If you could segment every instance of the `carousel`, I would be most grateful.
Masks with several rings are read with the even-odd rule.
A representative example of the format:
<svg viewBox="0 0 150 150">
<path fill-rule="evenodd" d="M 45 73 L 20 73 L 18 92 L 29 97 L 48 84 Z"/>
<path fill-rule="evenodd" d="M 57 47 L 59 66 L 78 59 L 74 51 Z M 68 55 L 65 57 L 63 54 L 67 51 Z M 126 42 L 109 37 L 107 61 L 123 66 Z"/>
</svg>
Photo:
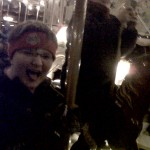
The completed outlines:
<svg viewBox="0 0 150 150">
<path fill-rule="evenodd" d="M 0 7 L 1 31 L 7 32 L 17 24 L 26 20 L 38 20 L 43 22 L 46 24 L 56 33 L 59 44 L 59 47 L 57 51 L 57 57 L 55 62 L 53 65 L 52 69 L 50 71 L 49 77 L 53 78 L 53 74 L 57 69 L 61 69 L 63 62 L 64 64 L 66 37 L 66 32 L 67 26 L 70 20 L 73 13 L 78 13 L 78 21 L 80 25 L 79 21 L 83 22 L 85 16 L 86 10 L 86 6 L 85 6 L 87 2 L 78 2 L 78 0 L 1 0 L 0 3 Z M 110 9 L 112 14 L 115 14 L 117 9 L 121 7 L 126 3 L 130 2 L 133 7 L 135 7 L 137 14 L 138 19 L 137 28 L 139 36 L 138 35 L 137 45 L 144 46 L 142 47 L 149 46 L 150 44 L 150 18 L 149 20 L 150 12 L 149 10 L 150 6 L 150 1 L 148 0 L 111 0 L 111 4 Z M 77 27 L 81 29 L 82 26 Z"/>
<path fill-rule="evenodd" d="M 68 105 L 71 107 L 75 102 L 75 98 L 77 81 L 80 67 L 79 62 L 80 64 L 80 58 L 82 42 L 82 38 L 84 31 L 84 24 L 86 12 L 87 0 L 0 0 L 0 8 L 1 34 L 4 34 L 7 38 L 7 35 L 11 29 L 16 25 L 24 21 L 29 20 L 37 20 L 43 22 L 48 25 L 51 30 L 55 33 L 59 44 L 58 49 L 56 55 L 56 59 L 52 67 L 47 76 L 52 79 L 52 81 L 55 87 L 60 88 L 60 80 L 59 71 L 61 71 L 63 65 L 65 60 L 65 54 L 67 38 L 66 37 L 66 30 L 71 18 L 73 14 L 75 15 L 73 24 L 74 28 L 74 32 L 76 36 L 73 37 L 72 42 L 72 59 L 70 59 L 70 66 L 68 66 L 68 74 L 66 83 L 68 87 L 67 95 Z M 129 73 L 130 65 L 132 58 L 145 54 L 145 57 L 149 56 L 150 52 L 150 0 L 111 0 L 110 8 L 111 12 L 114 16 L 117 10 L 125 5 L 125 3 L 129 3 L 136 11 L 138 20 L 137 23 L 138 38 L 136 43 L 136 47 L 134 52 L 128 60 L 121 58 L 120 62 L 118 62 L 118 66 L 116 76 L 115 84 L 120 86 L 125 76 Z M 143 124 L 143 129 L 137 140 L 138 145 L 140 149 L 150 150 L 150 137 L 146 130 L 149 125 L 149 123 L 145 121 Z M 77 140 L 78 133 L 70 139 L 71 145 Z M 78 51 L 75 50 L 78 49 Z M 74 76 L 71 75 L 74 74 Z"/>
</svg>

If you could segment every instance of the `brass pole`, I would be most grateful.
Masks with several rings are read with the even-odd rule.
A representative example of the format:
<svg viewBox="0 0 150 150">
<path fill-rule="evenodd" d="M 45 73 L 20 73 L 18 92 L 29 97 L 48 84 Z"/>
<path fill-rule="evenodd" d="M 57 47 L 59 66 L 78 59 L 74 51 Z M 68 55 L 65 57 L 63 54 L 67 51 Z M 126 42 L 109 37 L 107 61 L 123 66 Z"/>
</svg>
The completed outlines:
<svg viewBox="0 0 150 150">
<path fill-rule="evenodd" d="M 69 108 L 73 108 L 75 104 L 76 93 L 76 89 L 77 85 L 79 72 L 80 66 L 79 67 L 81 52 L 83 35 L 84 31 L 85 20 L 86 14 L 87 0 L 76 0 L 74 13 L 73 16 L 72 24 L 71 29 L 72 29 L 71 33 L 72 33 L 70 41 L 69 45 L 70 43 L 69 52 L 68 61 L 67 72 L 68 70 L 67 76 L 67 80 L 66 78 L 67 83 L 67 87 L 66 96 L 67 104 Z M 66 133 L 64 136 L 64 143 L 66 143 L 66 145 L 65 150 L 69 150 L 70 149 L 69 144 L 70 135 L 69 131 L 67 135 Z"/>
<path fill-rule="evenodd" d="M 59 19 L 59 23 L 62 24 L 64 23 L 64 18 L 63 20 L 64 13 L 64 9 L 65 1 L 64 0 L 60 0 L 60 6 Z"/>
<path fill-rule="evenodd" d="M 21 9 L 21 2 L 19 0 L 18 4 L 19 2 L 19 10 L 18 13 L 19 11 L 18 18 L 18 24 L 20 21 Z"/>
<path fill-rule="evenodd" d="M 73 16 L 72 29 L 73 33 L 71 39 L 71 44 L 69 52 L 70 52 L 68 60 L 68 64 L 67 69 L 68 69 L 67 80 L 67 89 L 66 96 L 68 107 L 70 108 L 74 107 L 75 103 L 76 94 L 76 90 L 78 79 L 79 72 L 80 66 L 80 58 L 81 54 L 82 42 L 84 30 L 85 21 L 86 13 L 87 4 L 87 0 L 76 0 L 75 6 L 75 10 Z"/>
<path fill-rule="evenodd" d="M 52 7 L 51 6 L 52 11 L 51 9 L 50 23 L 50 29 L 52 29 L 54 16 L 55 8 L 55 4 L 56 6 L 55 1 L 56 0 L 53 0 Z"/>
<path fill-rule="evenodd" d="M 3 0 L 1 0 L 1 10 L 0 19 L 0 23 L 2 23 L 3 17 Z"/>
<path fill-rule="evenodd" d="M 28 11 L 28 3 L 24 6 L 26 6 L 25 10 L 25 14 L 24 21 L 28 20 L 27 19 Z"/>
<path fill-rule="evenodd" d="M 39 5 L 36 7 L 37 11 L 36 16 L 36 20 L 38 20 L 39 13 L 40 9 L 40 5 Z M 39 6 L 39 7 L 38 8 L 38 6 Z"/>
<path fill-rule="evenodd" d="M 47 8 L 46 4 L 47 6 L 47 2 L 48 1 L 44 0 L 44 5 L 45 3 L 44 7 L 43 18 L 43 23 L 45 23 L 45 20 L 46 16 L 45 18 L 46 14 L 46 6 Z"/>
</svg>

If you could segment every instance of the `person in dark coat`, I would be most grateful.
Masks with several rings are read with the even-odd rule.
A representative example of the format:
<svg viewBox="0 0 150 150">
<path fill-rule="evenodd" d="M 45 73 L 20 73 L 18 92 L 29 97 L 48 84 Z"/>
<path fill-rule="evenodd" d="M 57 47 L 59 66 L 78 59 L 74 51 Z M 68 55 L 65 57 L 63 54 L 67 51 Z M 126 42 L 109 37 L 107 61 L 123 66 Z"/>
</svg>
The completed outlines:
<svg viewBox="0 0 150 150">
<path fill-rule="evenodd" d="M 54 33 L 47 26 L 40 22 L 34 21 L 27 21 L 16 26 L 11 32 L 8 39 L 9 44 L 8 51 L 8 55 L 12 64 L 9 67 L 5 69 L 3 74 L 0 77 L 0 150 L 48 150 L 52 149 L 59 150 L 64 150 L 66 145 L 64 141 L 65 132 L 69 129 L 68 128 L 63 120 L 64 116 L 66 116 L 67 111 L 64 97 L 52 86 L 50 79 L 46 76 L 54 60 L 57 47 L 57 41 Z"/>
<path fill-rule="evenodd" d="M 81 62 L 78 83 L 77 87 L 76 102 L 79 107 L 81 111 L 83 124 L 83 129 L 80 136 L 78 141 L 73 145 L 72 150 L 86 150 L 99 148 L 99 149 L 104 147 L 107 140 L 112 149 L 116 149 L 120 150 L 125 149 L 127 150 L 137 148 L 135 142 L 129 140 L 127 134 L 124 135 L 125 131 L 124 118 L 122 110 L 116 105 L 113 99 L 112 94 L 112 87 L 114 86 L 114 82 L 116 71 L 117 64 L 121 56 L 133 50 L 136 42 L 137 35 L 137 31 L 135 28 L 136 17 L 133 10 L 124 9 L 124 12 L 120 13 L 116 17 L 110 14 L 109 10 L 110 0 L 88 0 L 87 11 L 84 32 L 82 47 L 81 58 Z M 68 28 L 68 39 L 66 55 L 66 61 L 63 67 L 62 74 L 62 79 L 65 80 L 65 67 L 67 66 L 67 62 L 70 48 L 70 42 L 72 31 L 72 27 L 71 22 Z M 63 89 L 66 85 L 62 84 Z M 126 13 L 126 15 L 122 14 Z"/>
<path fill-rule="evenodd" d="M 126 132 L 128 139 L 129 139 L 135 142 L 139 135 L 142 129 L 143 124 L 146 114 L 147 116 L 149 112 L 150 100 L 149 96 L 150 90 L 149 86 L 150 84 L 150 78 L 149 80 L 150 72 L 150 68 L 149 70 L 150 64 L 150 55 L 148 54 L 144 54 L 144 53 L 140 55 L 133 58 L 132 59 L 129 73 L 128 74 L 125 78 L 120 87 L 115 91 L 114 96 L 115 102 L 122 111 L 126 119 Z"/>
</svg>

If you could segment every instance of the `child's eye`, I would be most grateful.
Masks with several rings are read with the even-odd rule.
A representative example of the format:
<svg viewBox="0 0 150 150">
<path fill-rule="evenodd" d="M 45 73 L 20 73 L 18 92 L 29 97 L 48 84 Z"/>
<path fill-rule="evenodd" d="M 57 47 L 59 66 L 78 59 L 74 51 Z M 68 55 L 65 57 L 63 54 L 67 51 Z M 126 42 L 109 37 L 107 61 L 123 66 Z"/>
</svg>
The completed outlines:
<svg viewBox="0 0 150 150">
<path fill-rule="evenodd" d="M 40 56 L 44 59 L 52 59 L 52 55 L 46 54 L 40 54 Z"/>
<path fill-rule="evenodd" d="M 34 53 L 28 50 L 23 50 L 22 53 L 29 56 L 33 56 L 34 54 Z"/>
</svg>

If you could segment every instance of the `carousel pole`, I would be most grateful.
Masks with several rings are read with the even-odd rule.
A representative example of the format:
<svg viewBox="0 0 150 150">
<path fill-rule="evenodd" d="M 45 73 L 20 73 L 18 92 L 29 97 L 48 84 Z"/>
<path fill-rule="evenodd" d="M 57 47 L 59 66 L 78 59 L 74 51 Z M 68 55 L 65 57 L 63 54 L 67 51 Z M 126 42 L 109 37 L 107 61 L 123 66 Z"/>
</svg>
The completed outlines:
<svg viewBox="0 0 150 150">
<path fill-rule="evenodd" d="M 69 52 L 70 52 L 68 60 L 68 64 L 67 69 L 68 69 L 67 78 L 67 90 L 66 95 L 67 103 L 69 108 L 73 108 L 75 104 L 76 90 L 78 79 L 79 72 L 80 66 L 80 59 L 82 44 L 83 35 L 84 31 L 85 19 L 86 16 L 87 0 L 76 0 L 75 6 L 75 10 L 73 15 L 72 26 L 72 34 L 73 32 L 71 39 L 70 48 Z"/>
<path fill-rule="evenodd" d="M 56 6 L 55 1 L 56 0 L 53 0 L 52 3 L 51 10 L 52 8 L 51 12 L 50 21 L 50 29 L 52 29 L 54 16 L 55 8 L 55 4 Z"/>
<path fill-rule="evenodd" d="M 62 24 L 64 23 L 64 19 L 63 18 L 64 14 L 64 10 L 65 0 L 60 0 L 60 6 L 59 19 L 59 23 Z"/>
<path fill-rule="evenodd" d="M 18 24 L 20 22 L 21 10 L 21 2 L 19 0 L 18 4 L 19 2 L 19 11 L 18 20 Z"/>
<path fill-rule="evenodd" d="M 43 18 L 43 23 L 45 23 L 46 13 L 46 8 L 47 2 L 48 1 L 44 0 L 44 4 L 46 4 L 42 7 L 44 7 Z"/>
<path fill-rule="evenodd" d="M 25 9 L 25 14 L 24 21 L 28 20 L 27 19 L 28 11 L 28 3 L 24 6 L 26 6 Z"/>
<path fill-rule="evenodd" d="M 67 104 L 68 108 L 74 108 L 75 104 L 76 90 L 78 78 L 80 66 L 79 63 L 80 63 L 80 59 L 82 44 L 83 35 L 84 31 L 85 19 L 86 14 L 87 0 L 76 0 L 72 23 L 72 33 L 70 41 L 69 54 L 67 70 L 68 71 L 67 76 L 67 80 L 66 78 L 67 83 L 67 87 L 66 96 Z M 70 136 L 71 136 L 69 132 L 68 134 L 65 134 L 64 139 L 64 143 L 66 143 L 65 150 L 70 150 L 69 144 Z"/>
<path fill-rule="evenodd" d="M 2 23 L 3 17 L 3 0 L 1 0 L 1 5 L 0 10 L 1 8 L 0 17 L 0 23 Z"/>
</svg>

